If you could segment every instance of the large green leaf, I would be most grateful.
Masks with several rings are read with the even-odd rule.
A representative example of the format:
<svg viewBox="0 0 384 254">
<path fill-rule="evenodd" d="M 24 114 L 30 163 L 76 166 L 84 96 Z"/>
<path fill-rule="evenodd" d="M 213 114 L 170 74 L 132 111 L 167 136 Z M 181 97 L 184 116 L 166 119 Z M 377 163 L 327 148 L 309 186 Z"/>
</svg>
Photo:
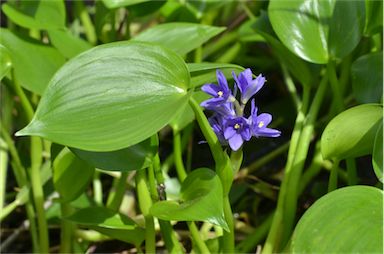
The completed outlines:
<svg viewBox="0 0 384 254">
<path fill-rule="evenodd" d="M 6 3 L 2 4 L 2 9 L 9 19 L 15 23 L 19 25 L 27 28 L 38 29 L 56 29 L 65 27 L 65 6 L 63 0 L 57 0 L 53 1 L 41 0 L 40 1 L 34 0 L 36 1 L 21 1 L 15 4 Z"/>
<path fill-rule="evenodd" d="M 135 222 L 128 217 L 122 214 L 115 212 L 104 207 L 90 207 L 81 209 L 76 212 L 70 216 L 63 219 L 66 219 L 78 224 L 83 225 L 119 240 L 125 241 L 131 243 L 140 244 L 144 239 L 144 229 L 140 228 Z"/>
<path fill-rule="evenodd" d="M 0 62 L 0 79 L 1 81 L 6 74 L 7 76 L 7 74 L 11 68 L 12 64 L 10 53 L 8 49 L 2 45 L 0 43 L 0 53 L 1 57 Z"/>
<path fill-rule="evenodd" d="M 342 58 L 351 52 L 356 46 L 360 40 L 364 28 L 365 16 L 364 1 L 325 0 L 301 0 L 289 1 L 271 0 L 269 5 L 268 12 L 273 29 L 286 47 L 305 60 L 316 63 L 326 63 L 333 58 Z"/>
<path fill-rule="evenodd" d="M 4 45 L 9 50 L 16 78 L 21 85 L 22 86 L 27 89 L 38 94 L 42 94 L 47 86 L 50 79 L 57 70 L 65 61 L 64 57 L 55 49 L 37 42 L 32 42 L 22 39 L 7 29 L 0 28 L 0 44 Z"/>
<path fill-rule="evenodd" d="M 105 152 L 94 152 L 71 148 L 72 152 L 85 161 L 97 168 L 105 170 L 122 171 L 127 171 L 136 170 L 148 167 L 151 164 L 153 155 L 156 153 L 158 147 L 157 144 L 152 144 L 151 139 L 147 139 L 137 144 L 123 149 L 115 151 Z"/>
<path fill-rule="evenodd" d="M 187 53 L 200 46 L 211 38 L 222 32 L 225 28 L 192 23 L 183 23 L 169 23 L 158 25 L 148 29 L 137 36 L 132 40 L 141 41 L 155 42 L 169 48 L 182 55 Z"/>
<path fill-rule="evenodd" d="M 53 181 L 55 188 L 60 195 L 62 202 L 68 202 L 74 200 L 79 197 L 86 188 L 91 180 L 93 176 L 94 171 L 94 167 L 93 167 L 77 157 L 67 148 L 64 148 L 56 157 L 53 163 Z"/>
<path fill-rule="evenodd" d="M 182 184 L 180 191 L 180 202 L 172 201 L 161 201 L 156 203 L 151 207 L 150 212 L 152 215 L 160 219 L 166 220 L 185 221 L 206 221 L 220 226 L 227 230 L 229 229 L 224 218 L 223 205 L 223 197 L 222 186 L 219 177 L 211 170 L 207 168 L 201 168 L 193 171 L 187 177 Z"/>
<path fill-rule="evenodd" d="M 344 159 L 350 157 L 357 157 L 372 153 L 373 145 L 376 133 L 383 116 L 383 109 L 381 105 L 373 104 L 364 104 L 349 109 L 339 114 L 329 122 L 324 131 L 321 138 L 321 150 L 324 158 L 333 158 Z"/>
<path fill-rule="evenodd" d="M 89 49 L 92 47 L 88 42 L 81 39 L 71 34 L 69 30 L 63 29 L 58 29 L 56 30 L 49 30 L 48 33 L 50 39 L 53 46 L 59 50 L 65 57 L 70 58 L 74 57 L 80 53 Z"/>
<path fill-rule="evenodd" d="M 383 210 L 383 191 L 377 188 L 366 186 L 352 186 L 333 191 L 315 202 L 306 212 L 300 220 L 297 225 L 292 238 L 291 247 L 292 253 L 383 253 L 383 222 L 382 218 Z"/>
<path fill-rule="evenodd" d="M 58 71 L 51 81 L 46 92 L 42 98 L 31 123 L 26 127 L 17 133 L 17 135 L 37 135 L 67 146 L 90 151 L 112 151 L 128 147 L 146 139 L 154 134 L 167 124 L 175 116 L 188 100 L 189 95 L 186 91 L 189 85 L 189 73 L 184 61 L 174 52 L 154 44 L 141 42 L 117 42 L 99 46 L 83 53 L 70 61 Z"/>
<path fill-rule="evenodd" d="M 352 66 L 351 73 L 352 71 L 353 82 L 352 84 L 355 97 L 360 103 L 379 103 L 383 95 L 383 55 L 381 51 L 376 53 L 372 53 L 362 56 L 355 61 Z"/>
<path fill-rule="evenodd" d="M 384 182 L 383 175 L 383 124 L 382 122 L 380 127 L 377 131 L 374 143 L 373 151 L 372 156 L 372 163 L 374 170 L 375 173 L 378 179 L 382 182 Z"/>
</svg>

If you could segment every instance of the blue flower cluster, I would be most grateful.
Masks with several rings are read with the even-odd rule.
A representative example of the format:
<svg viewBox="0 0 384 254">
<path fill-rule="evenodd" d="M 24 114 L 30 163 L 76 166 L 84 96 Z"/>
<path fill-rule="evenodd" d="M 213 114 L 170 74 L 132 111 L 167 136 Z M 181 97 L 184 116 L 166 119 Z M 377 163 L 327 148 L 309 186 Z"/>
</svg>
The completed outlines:
<svg viewBox="0 0 384 254">
<path fill-rule="evenodd" d="M 234 93 L 229 89 L 227 80 L 221 71 L 217 69 L 217 77 L 218 85 L 214 84 L 206 84 L 200 89 L 213 97 L 201 103 L 201 107 L 214 111 L 214 115 L 208 119 L 221 144 L 230 146 L 232 150 L 237 151 L 245 141 L 249 141 L 252 136 L 259 137 L 276 137 L 280 136 L 281 132 L 267 127 L 272 120 L 271 114 L 265 113 L 258 114 L 258 109 L 255 105 L 255 100 L 251 99 L 251 113 L 248 118 L 244 117 L 244 109 L 247 103 L 263 86 L 266 80 L 261 74 L 254 79 L 250 69 L 246 69 L 237 76 L 233 71 L 232 74 L 236 84 L 234 87 Z M 236 99 L 237 88 L 240 92 L 240 101 Z"/>
</svg>

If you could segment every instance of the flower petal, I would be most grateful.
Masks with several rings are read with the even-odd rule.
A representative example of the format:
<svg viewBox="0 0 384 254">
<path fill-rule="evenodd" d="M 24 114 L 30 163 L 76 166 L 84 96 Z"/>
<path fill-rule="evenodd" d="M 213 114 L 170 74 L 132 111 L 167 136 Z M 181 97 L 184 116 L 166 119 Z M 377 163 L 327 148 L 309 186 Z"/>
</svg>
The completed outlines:
<svg viewBox="0 0 384 254">
<path fill-rule="evenodd" d="M 244 141 L 243 140 L 241 135 L 240 134 L 236 134 L 232 136 L 228 141 L 230 146 L 233 151 L 237 151 L 242 145 Z"/>
<path fill-rule="evenodd" d="M 201 87 L 201 89 L 202 91 L 212 96 L 217 97 L 218 95 L 219 90 L 220 92 L 220 87 L 214 84 L 206 84 Z"/>
</svg>

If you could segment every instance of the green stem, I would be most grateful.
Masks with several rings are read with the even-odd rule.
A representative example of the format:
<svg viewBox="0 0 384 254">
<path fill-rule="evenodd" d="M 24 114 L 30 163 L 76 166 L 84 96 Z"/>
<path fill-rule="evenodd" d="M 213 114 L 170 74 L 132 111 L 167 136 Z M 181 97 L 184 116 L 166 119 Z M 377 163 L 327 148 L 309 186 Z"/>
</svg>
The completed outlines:
<svg viewBox="0 0 384 254">
<path fill-rule="evenodd" d="M 129 172 L 121 172 L 120 178 L 118 179 L 114 190 L 110 192 L 112 193 L 111 194 L 107 202 L 107 207 L 117 212 L 119 210 L 122 200 L 123 200 L 126 189 L 126 183 Z"/>
<path fill-rule="evenodd" d="M 347 171 L 348 177 L 348 185 L 356 185 L 358 183 L 357 170 L 356 166 L 356 162 L 354 158 L 349 158 L 347 159 L 346 160 Z"/>
<path fill-rule="evenodd" d="M 187 176 L 184 166 L 182 155 L 181 139 L 180 135 L 180 131 L 173 130 L 173 144 L 174 160 L 175 166 L 180 182 L 183 182 L 184 180 Z"/>
<path fill-rule="evenodd" d="M 300 184 L 298 194 L 299 192 L 299 195 L 304 192 L 305 189 L 312 179 L 320 172 L 324 161 L 321 152 L 321 143 L 319 140 L 316 144 L 315 149 L 315 154 L 311 164 L 308 169 L 304 172 L 300 180 Z"/>
<path fill-rule="evenodd" d="M 0 140 L 1 145 L 0 152 L 0 209 L 4 207 L 5 201 L 6 182 L 7 176 L 8 155 L 5 143 L 6 142 L 1 139 Z"/>
<path fill-rule="evenodd" d="M 220 39 L 204 47 L 203 52 L 203 59 L 204 59 L 211 55 L 230 44 L 231 44 L 239 38 L 237 37 L 239 37 L 237 32 L 229 32 L 220 37 Z"/>
<path fill-rule="evenodd" d="M 289 147 L 291 142 L 287 142 L 264 156 L 254 162 L 247 167 L 246 167 L 241 170 L 245 170 L 247 174 L 254 172 L 260 168 L 267 163 L 271 161 L 278 156 L 286 151 Z"/>
<path fill-rule="evenodd" d="M 75 7 L 76 13 L 77 11 L 77 16 L 81 18 L 80 19 L 84 27 L 85 35 L 87 39 L 90 43 L 94 45 L 96 43 L 97 39 L 96 33 L 90 17 L 85 5 L 84 5 L 83 1 L 74 1 Z"/>
<path fill-rule="evenodd" d="M 233 216 L 229 198 L 227 195 L 225 198 L 224 196 L 224 216 L 228 226 L 230 232 L 228 232 L 224 230 L 222 240 L 222 249 L 223 253 L 234 253 L 234 245 L 235 241 L 234 232 L 234 227 Z"/>
<path fill-rule="evenodd" d="M 337 113 L 341 112 L 344 107 L 343 97 L 339 82 L 337 77 L 335 64 L 333 61 L 329 61 L 328 65 L 327 66 L 327 73 L 331 87 L 334 97 Z"/>
<path fill-rule="evenodd" d="M 187 176 L 182 158 L 182 149 L 180 139 L 180 133 L 175 131 L 174 132 L 174 153 L 176 170 L 179 178 L 180 182 L 183 182 Z M 193 221 L 188 221 L 187 224 L 193 240 L 199 249 L 201 253 L 210 253 L 209 250 L 201 237 L 200 233 L 195 224 Z"/>
<path fill-rule="evenodd" d="M 280 189 L 277 206 L 271 228 L 264 246 L 262 253 L 267 254 L 278 251 L 286 243 L 287 239 L 291 232 L 295 213 L 296 213 L 297 193 L 297 187 L 308 150 L 308 148 L 312 135 L 314 120 L 316 119 L 319 108 L 326 89 L 327 81 L 327 77 L 324 76 L 314 99 L 307 117 L 305 113 L 308 107 L 309 99 L 309 92 L 308 88 L 304 87 L 304 97 L 302 106 L 298 114 L 293 132 L 292 133 L 291 140 L 285 172 L 285 176 Z"/>
<path fill-rule="evenodd" d="M 295 85 L 289 72 L 285 64 L 281 62 L 281 66 L 284 78 L 285 83 L 293 101 L 296 107 L 296 108 L 298 112 L 300 108 L 302 103 L 298 95 Z"/>
<path fill-rule="evenodd" d="M 262 222 L 263 223 L 256 228 L 255 228 L 253 232 L 248 236 L 240 243 L 236 246 L 236 253 L 255 253 L 254 249 L 257 244 L 259 244 L 267 234 L 272 222 L 273 217 L 273 213 L 272 213 Z"/>
<path fill-rule="evenodd" d="M 338 176 L 338 170 L 339 160 L 335 160 L 332 168 L 330 174 L 328 186 L 328 192 L 330 192 L 336 189 L 337 188 Z"/>
<path fill-rule="evenodd" d="M 17 199 L 15 200 L 4 207 L 1 208 L 0 218 L 0 222 L 4 219 L 11 213 L 19 206 L 19 202 Z"/>
<path fill-rule="evenodd" d="M 154 221 L 153 216 L 150 215 L 149 210 L 152 205 L 152 201 L 148 186 L 147 185 L 146 169 L 136 170 L 136 185 L 139 204 L 141 210 L 145 220 L 145 243 L 146 253 L 156 253 L 155 242 L 155 235 Z"/>
<path fill-rule="evenodd" d="M 61 222 L 60 246 L 59 253 L 70 253 L 72 252 L 73 234 L 74 228 L 74 224 L 66 219 L 62 219 Z M 70 215 L 73 209 L 72 208 L 69 203 L 62 202 L 61 205 L 61 214 L 64 218 Z"/>
<path fill-rule="evenodd" d="M 37 213 L 37 219 L 39 238 L 40 248 L 40 252 L 47 253 L 49 250 L 49 243 L 48 228 L 45 214 L 44 203 L 44 199 L 43 186 L 41 180 L 40 174 L 40 170 L 42 162 L 42 143 L 40 138 L 36 137 L 31 137 L 30 154 L 31 152 L 31 162 L 30 175 L 33 198 L 35 204 L 35 208 Z M 34 115 L 34 112 L 32 107 L 23 90 L 20 85 L 17 81 L 13 70 L 12 72 L 12 79 L 14 83 L 15 90 L 21 101 L 23 108 L 27 115 L 28 121 L 31 121 Z"/>
<path fill-rule="evenodd" d="M 103 205 L 102 190 L 102 184 L 100 180 L 100 173 L 99 171 L 95 171 L 93 178 L 93 188 L 94 200 L 96 204 L 101 206 Z"/>
<path fill-rule="evenodd" d="M 176 234 L 173 230 L 172 226 L 169 221 L 159 220 L 158 219 L 159 222 L 161 233 L 163 237 L 165 244 L 166 247 L 170 254 L 171 253 L 183 253 L 184 251 L 183 247 L 180 243 Z M 160 159 L 158 153 L 155 154 L 153 161 L 153 169 L 152 173 L 150 171 L 150 175 L 154 173 L 154 175 L 158 184 L 163 188 L 165 186 L 164 183 L 164 178 L 161 171 Z M 156 191 L 156 185 L 152 185 L 150 186 L 152 195 L 156 197 L 156 200 L 159 200 L 159 198 Z M 165 199 L 166 199 L 165 194 L 165 192 L 160 194 L 164 197 L 160 197 L 160 198 Z"/>
</svg>

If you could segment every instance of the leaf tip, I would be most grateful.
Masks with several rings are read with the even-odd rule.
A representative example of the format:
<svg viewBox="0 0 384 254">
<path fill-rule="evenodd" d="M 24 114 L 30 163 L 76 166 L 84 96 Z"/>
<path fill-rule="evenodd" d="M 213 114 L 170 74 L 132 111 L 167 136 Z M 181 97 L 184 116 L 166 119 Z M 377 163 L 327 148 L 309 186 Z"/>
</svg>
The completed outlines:
<svg viewBox="0 0 384 254">
<path fill-rule="evenodd" d="M 25 136 L 35 135 L 38 134 L 38 130 L 40 129 L 41 125 L 41 123 L 37 121 L 33 120 L 27 125 L 27 126 L 20 130 L 15 133 L 15 135 L 16 137 Z"/>
</svg>

